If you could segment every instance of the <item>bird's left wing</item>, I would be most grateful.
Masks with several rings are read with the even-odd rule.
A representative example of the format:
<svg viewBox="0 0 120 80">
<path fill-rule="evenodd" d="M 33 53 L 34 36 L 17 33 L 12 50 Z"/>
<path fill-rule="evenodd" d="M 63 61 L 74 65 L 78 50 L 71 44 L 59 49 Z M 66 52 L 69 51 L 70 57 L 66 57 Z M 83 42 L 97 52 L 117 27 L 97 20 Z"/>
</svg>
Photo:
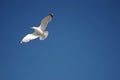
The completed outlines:
<svg viewBox="0 0 120 80">
<path fill-rule="evenodd" d="M 53 16 L 53 14 L 49 14 L 49 15 L 42 19 L 41 24 L 40 26 L 39 26 L 42 31 L 44 31 L 45 30 L 48 23 L 52 20 Z"/>
<path fill-rule="evenodd" d="M 38 36 L 34 33 L 30 34 L 28 34 L 22 39 L 21 43 L 26 43 L 30 41 L 31 40 L 38 38 L 40 36 Z"/>
</svg>

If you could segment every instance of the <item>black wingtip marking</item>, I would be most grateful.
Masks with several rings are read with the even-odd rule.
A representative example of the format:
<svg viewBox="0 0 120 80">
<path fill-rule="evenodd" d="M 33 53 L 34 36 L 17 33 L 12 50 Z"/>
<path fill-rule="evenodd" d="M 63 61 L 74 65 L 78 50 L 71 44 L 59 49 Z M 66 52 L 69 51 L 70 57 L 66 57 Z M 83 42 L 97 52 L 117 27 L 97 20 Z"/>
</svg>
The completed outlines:
<svg viewBox="0 0 120 80">
<path fill-rule="evenodd" d="M 53 19 L 54 14 L 52 13 L 50 14 L 49 14 Z"/>
</svg>

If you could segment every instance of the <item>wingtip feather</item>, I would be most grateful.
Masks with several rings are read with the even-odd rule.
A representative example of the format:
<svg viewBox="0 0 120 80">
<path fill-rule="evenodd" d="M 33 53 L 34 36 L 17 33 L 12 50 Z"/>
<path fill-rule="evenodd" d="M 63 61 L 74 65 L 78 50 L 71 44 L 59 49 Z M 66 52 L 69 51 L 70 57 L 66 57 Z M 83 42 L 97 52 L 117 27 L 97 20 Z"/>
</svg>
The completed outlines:
<svg viewBox="0 0 120 80">
<path fill-rule="evenodd" d="M 52 13 L 48 14 L 53 18 L 54 14 Z"/>
</svg>

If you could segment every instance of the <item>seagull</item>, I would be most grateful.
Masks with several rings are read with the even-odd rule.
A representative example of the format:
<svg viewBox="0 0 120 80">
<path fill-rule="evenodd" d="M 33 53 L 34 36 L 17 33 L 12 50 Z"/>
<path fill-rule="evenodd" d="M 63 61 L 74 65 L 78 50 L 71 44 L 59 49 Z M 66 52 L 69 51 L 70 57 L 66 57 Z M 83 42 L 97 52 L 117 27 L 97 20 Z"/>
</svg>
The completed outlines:
<svg viewBox="0 0 120 80">
<path fill-rule="evenodd" d="M 20 43 L 26 43 L 37 38 L 39 38 L 41 40 L 45 40 L 46 39 L 48 35 L 48 31 L 45 31 L 46 28 L 48 23 L 52 20 L 53 16 L 53 13 L 50 14 L 46 16 L 46 17 L 41 20 L 41 22 L 40 26 L 36 27 L 34 26 L 31 28 L 35 31 L 33 33 L 29 34 L 28 34 L 22 39 Z"/>
</svg>

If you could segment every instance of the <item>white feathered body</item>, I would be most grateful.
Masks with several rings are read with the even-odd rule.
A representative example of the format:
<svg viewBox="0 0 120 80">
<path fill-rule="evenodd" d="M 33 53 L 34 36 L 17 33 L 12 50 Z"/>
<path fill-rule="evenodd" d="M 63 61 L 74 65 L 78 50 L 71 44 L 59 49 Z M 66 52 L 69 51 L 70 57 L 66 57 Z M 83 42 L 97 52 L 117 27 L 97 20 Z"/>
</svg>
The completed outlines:
<svg viewBox="0 0 120 80">
<path fill-rule="evenodd" d="M 34 28 L 34 33 L 28 34 L 22 39 L 21 43 L 26 43 L 30 41 L 31 40 L 38 38 L 41 40 L 42 40 L 46 39 L 48 35 L 48 31 L 45 31 L 46 27 L 48 23 L 49 22 L 50 22 L 53 16 L 53 14 L 49 14 L 48 16 L 44 18 L 41 22 L 41 25 L 38 27 L 32 27 L 33 30 Z"/>
<path fill-rule="evenodd" d="M 35 32 L 33 33 L 36 35 L 41 39 L 39 40 L 43 40 L 46 39 L 48 35 L 48 31 L 42 31 L 41 28 L 37 27 L 31 27 L 33 28 Z"/>
</svg>

